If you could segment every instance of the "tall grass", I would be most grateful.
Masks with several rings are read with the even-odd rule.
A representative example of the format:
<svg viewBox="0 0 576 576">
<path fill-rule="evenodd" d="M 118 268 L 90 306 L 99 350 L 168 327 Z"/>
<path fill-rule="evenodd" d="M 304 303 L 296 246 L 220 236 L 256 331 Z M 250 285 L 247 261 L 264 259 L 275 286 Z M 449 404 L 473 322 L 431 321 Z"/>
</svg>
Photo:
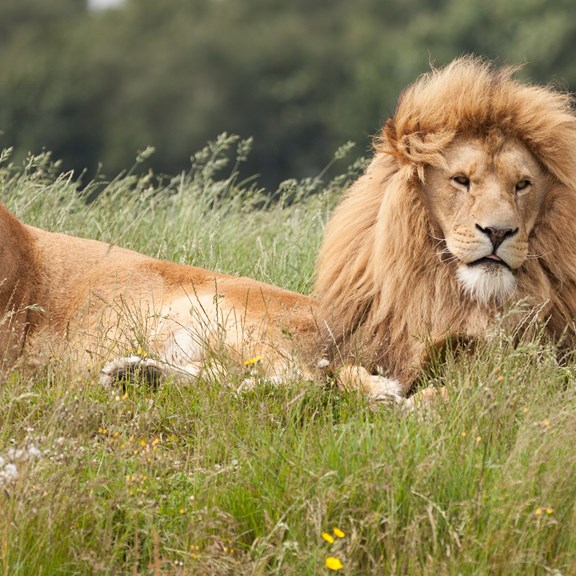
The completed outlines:
<svg viewBox="0 0 576 576">
<path fill-rule="evenodd" d="M 338 558 L 344 574 L 576 574 L 576 405 L 573 364 L 559 365 L 554 348 L 533 340 L 514 347 L 505 334 L 490 343 L 480 343 L 473 355 L 450 357 L 422 382 L 447 386 L 448 401 L 421 415 L 407 415 L 354 394 L 300 382 L 281 387 L 263 385 L 239 395 L 227 381 L 172 381 L 155 391 L 138 382 L 110 392 L 91 379 L 70 379 L 59 358 L 33 376 L 17 373 L 6 375 L 0 386 L 0 571 L 3 575 L 104 574 L 272 574 L 303 575 L 328 574 L 327 558 Z M 224 136 L 194 157 L 194 170 L 171 180 L 144 173 L 142 157 L 135 170 L 109 182 L 100 179 L 81 190 L 73 177 L 61 174 L 48 155 L 31 158 L 25 167 L 11 166 L 5 157 L 0 170 L 1 200 L 26 222 L 46 228 L 114 242 L 158 257 L 246 275 L 304 292 L 310 291 L 313 264 L 325 222 L 349 175 L 324 184 L 318 179 L 283 184 L 274 203 L 252 182 L 238 182 L 235 162 L 245 154 L 248 143 Z M 85 196 L 99 197 L 88 205 Z"/>
</svg>

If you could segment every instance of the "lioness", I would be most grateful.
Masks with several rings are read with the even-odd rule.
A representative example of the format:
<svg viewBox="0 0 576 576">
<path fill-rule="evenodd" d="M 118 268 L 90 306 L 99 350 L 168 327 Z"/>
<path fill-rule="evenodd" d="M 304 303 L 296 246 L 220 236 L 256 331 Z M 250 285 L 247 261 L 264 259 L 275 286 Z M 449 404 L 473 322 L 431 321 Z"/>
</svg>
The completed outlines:
<svg viewBox="0 0 576 576">
<path fill-rule="evenodd" d="M 114 377 L 134 370 L 177 372 L 193 376 L 200 373 L 207 355 L 219 350 L 242 363 L 258 357 L 259 368 L 269 376 L 278 378 L 299 371 L 292 355 L 295 344 L 317 332 L 313 311 L 315 303 L 308 297 L 246 278 L 238 278 L 198 268 L 162 261 L 105 243 L 41 230 L 21 223 L 0 205 L 1 256 L 4 276 L 0 288 L 0 308 L 5 310 L 0 335 L 0 355 L 6 365 L 11 364 L 28 347 L 65 341 L 83 363 L 102 365 L 113 359 L 104 369 L 104 376 Z M 125 353 L 141 349 L 141 355 Z"/>
</svg>

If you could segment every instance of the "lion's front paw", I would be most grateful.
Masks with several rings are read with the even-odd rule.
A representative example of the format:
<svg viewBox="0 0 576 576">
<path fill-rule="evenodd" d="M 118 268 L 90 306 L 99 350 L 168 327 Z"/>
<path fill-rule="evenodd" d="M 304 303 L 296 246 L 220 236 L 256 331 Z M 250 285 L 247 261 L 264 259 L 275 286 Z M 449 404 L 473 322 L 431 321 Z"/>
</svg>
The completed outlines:
<svg viewBox="0 0 576 576">
<path fill-rule="evenodd" d="M 123 381 L 139 379 L 154 387 L 159 385 L 164 373 L 163 367 L 158 361 L 148 358 L 135 355 L 124 357 L 120 357 L 116 358 L 104 366 L 100 372 L 100 377 L 99 381 L 101 385 L 110 386 Z"/>
<path fill-rule="evenodd" d="M 407 400 L 403 392 L 403 388 L 401 384 L 398 380 L 375 375 L 371 375 L 371 384 L 369 392 L 370 399 L 377 402 L 384 402 L 392 404 L 403 405 Z"/>
<path fill-rule="evenodd" d="M 339 371 L 338 378 L 339 386 L 347 390 L 358 390 L 368 395 L 372 400 L 380 402 L 388 402 L 400 404 L 406 401 L 403 385 L 398 380 L 378 375 L 372 375 L 364 367 L 353 365 L 346 365 Z"/>
</svg>

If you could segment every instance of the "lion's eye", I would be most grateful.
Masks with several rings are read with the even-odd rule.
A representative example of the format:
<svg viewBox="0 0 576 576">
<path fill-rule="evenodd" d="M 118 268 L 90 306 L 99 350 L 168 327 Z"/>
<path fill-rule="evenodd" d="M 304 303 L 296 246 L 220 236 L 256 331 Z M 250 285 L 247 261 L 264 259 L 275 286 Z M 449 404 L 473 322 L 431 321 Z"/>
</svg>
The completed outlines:
<svg viewBox="0 0 576 576">
<path fill-rule="evenodd" d="M 531 184 L 530 180 L 525 179 L 520 181 L 515 185 L 515 188 L 516 192 L 522 191 L 528 188 Z"/>
<path fill-rule="evenodd" d="M 470 179 L 467 177 L 463 175 L 457 175 L 452 178 L 452 180 L 458 184 L 467 188 L 471 187 L 470 186 Z"/>
</svg>

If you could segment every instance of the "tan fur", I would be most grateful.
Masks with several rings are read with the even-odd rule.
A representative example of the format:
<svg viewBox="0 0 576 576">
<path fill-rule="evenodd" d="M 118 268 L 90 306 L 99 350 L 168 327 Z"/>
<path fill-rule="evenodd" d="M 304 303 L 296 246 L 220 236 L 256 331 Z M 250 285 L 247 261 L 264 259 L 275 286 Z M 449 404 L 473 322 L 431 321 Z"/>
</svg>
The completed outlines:
<svg viewBox="0 0 576 576">
<path fill-rule="evenodd" d="M 513 302 L 524 299 L 539 309 L 549 331 L 557 338 L 566 331 L 572 339 L 576 307 L 576 117 L 571 96 L 546 87 L 523 84 L 512 78 L 513 69 L 497 69 L 481 59 L 465 57 L 421 77 L 401 95 L 396 112 L 375 141 L 376 155 L 361 178 L 351 188 L 329 222 L 317 266 L 316 296 L 327 325 L 326 338 L 335 356 L 356 358 L 356 362 L 401 380 L 406 394 L 427 357 L 427 347 L 453 337 L 484 336 L 496 316 L 505 312 Z M 489 297 L 484 301 L 464 290 L 456 271 L 476 259 L 465 255 L 477 243 L 486 239 L 476 226 L 518 229 L 503 245 L 516 286 L 505 302 Z M 470 190 L 459 190 L 448 170 L 461 161 L 472 173 Z M 528 190 L 516 192 L 514 186 L 521 182 L 520 165 L 529 167 L 534 181 Z M 462 260 L 447 249 L 460 242 Z M 482 270 L 505 268 L 487 265 Z"/>
<path fill-rule="evenodd" d="M 317 332 L 313 312 L 314 303 L 310 298 L 246 278 L 237 278 L 193 267 L 158 260 L 105 243 L 41 230 L 21 223 L 4 208 L 0 207 L 0 257 L 3 281 L 0 285 L 0 310 L 4 311 L 0 333 L 0 356 L 5 367 L 11 365 L 25 351 L 29 357 L 41 349 L 65 350 L 83 366 L 91 365 L 98 369 L 113 357 L 134 354 L 140 346 L 150 356 L 159 360 L 161 367 L 174 367 L 194 375 L 198 374 L 208 356 L 220 354 L 237 362 L 242 369 L 246 361 L 259 357 L 258 368 L 269 375 L 280 377 L 290 370 L 297 370 L 292 351 L 305 335 L 310 342 Z"/>
</svg>

